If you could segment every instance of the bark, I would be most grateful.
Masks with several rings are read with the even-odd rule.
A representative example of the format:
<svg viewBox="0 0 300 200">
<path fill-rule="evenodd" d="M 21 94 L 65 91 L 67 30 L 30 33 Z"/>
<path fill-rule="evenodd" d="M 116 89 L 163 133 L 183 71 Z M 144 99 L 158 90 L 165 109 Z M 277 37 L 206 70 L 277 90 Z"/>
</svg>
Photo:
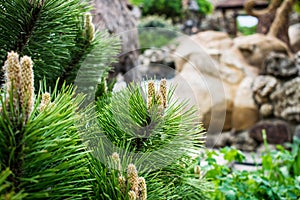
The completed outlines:
<svg viewBox="0 0 300 200">
<path fill-rule="evenodd" d="M 138 62 L 138 51 L 139 47 L 138 36 L 138 32 L 136 28 L 136 22 L 134 17 L 128 8 L 128 4 L 127 0 L 93 0 L 94 8 L 92 14 L 94 15 L 93 20 L 94 23 L 99 30 L 107 29 L 111 34 L 115 34 L 120 35 L 122 42 L 122 51 L 119 57 L 119 62 L 114 67 L 114 71 L 113 75 L 120 73 L 125 73 L 136 66 L 137 66 Z M 134 79 L 133 75 L 128 79 Z"/>
<path fill-rule="evenodd" d="M 272 23 L 274 20 L 276 15 L 276 11 L 279 7 L 281 3 L 281 0 L 272 0 L 267 8 L 262 10 L 255 10 L 254 7 L 256 4 L 256 0 L 247 0 L 244 5 L 244 7 L 247 13 L 248 14 L 257 18 L 258 18 L 257 33 L 267 34 L 270 28 Z"/>
<path fill-rule="evenodd" d="M 291 49 L 288 33 L 289 23 L 289 15 L 292 10 L 293 6 L 296 1 L 297 0 L 283 0 L 281 4 L 281 0 L 272 0 L 267 8 L 263 10 L 255 10 L 253 9 L 255 5 L 255 0 L 247 0 L 244 6 L 247 13 L 250 15 L 257 17 L 259 21 L 258 24 L 258 28 L 257 32 L 260 33 L 266 34 L 270 36 L 273 36 L 281 40 L 286 43 L 289 48 Z"/>
<path fill-rule="evenodd" d="M 297 0 L 284 0 L 279 8 L 277 9 L 275 18 L 272 24 L 268 33 L 268 35 L 276 37 L 282 40 L 283 41 L 290 47 L 289 36 L 288 37 L 289 19 L 289 15 L 291 12 L 293 8 L 293 6 L 296 1 Z"/>
</svg>

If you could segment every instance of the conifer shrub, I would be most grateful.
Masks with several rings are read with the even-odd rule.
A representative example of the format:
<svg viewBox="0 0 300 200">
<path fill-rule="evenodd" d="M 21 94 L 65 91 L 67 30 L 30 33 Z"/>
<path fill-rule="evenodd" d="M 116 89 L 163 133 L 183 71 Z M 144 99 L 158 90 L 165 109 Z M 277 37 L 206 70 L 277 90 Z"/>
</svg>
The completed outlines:
<svg viewBox="0 0 300 200">
<path fill-rule="evenodd" d="M 109 36 L 109 33 L 95 31 L 94 26 L 91 22 L 91 15 L 86 13 L 91 9 L 87 0 L 72 0 L 68 1 L 62 0 L 2 0 L 0 4 L 0 65 L 3 66 L 6 59 L 7 52 L 13 51 L 22 56 L 26 55 L 30 55 L 34 63 L 35 85 L 38 88 L 40 80 L 45 79 L 48 86 L 54 87 L 59 76 L 61 80 L 73 83 L 79 69 L 83 62 L 89 55 L 93 54 L 93 70 L 98 73 L 112 61 L 112 57 L 115 56 L 120 48 L 120 43 L 117 38 Z M 0 74 L 2 84 L 4 80 L 3 73 Z"/>
<path fill-rule="evenodd" d="M 5 86 L 1 92 L 0 100 L 1 104 L 0 131 L 0 174 L 2 175 L 0 179 L 0 195 L 1 199 L 65 199 L 69 198 L 74 199 L 83 199 L 92 194 L 92 187 L 89 169 L 88 151 L 82 140 L 75 124 L 80 119 L 80 115 L 77 111 L 80 104 L 84 96 L 74 96 L 74 90 L 70 87 L 63 86 L 60 93 L 55 89 L 51 91 L 51 95 L 45 91 L 45 86 L 38 91 L 38 96 L 35 98 L 33 83 L 33 65 L 30 57 L 24 56 L 20 59 L 17 53 L 12 52 L 8 54 L 5 64 Z"/>
<path fill-rule="evenodd" d="M 195 114 L 195 109 L 187 107 L 187 102 L 178 102 L 174 96 L 174 89 L 167 90 L 166 80 L 161 80 L 158 91 L 153 81 L 150 81 L 147 86 L 143 87 L 134 83 L 124 90 L 116 93 L 109 93 L 99 98 L 96 103 L 97 107 L 100 130 L 94 137 L 94 157 L 104 163 L 108 162 L 104 155 L 111 155 L 112 152 L 118 152 L 122 161 L 124 167 L 133 162 L 141 175 L 145 178 L 147 185 L 147 193 L 148 199 L 206 199 L 210 188 L 205 179 L 198 174 L 194 172 L 194 168 L 197 164 L 194 159 L 203 147 L 204 139 L 204 131 Z"/>
</svg>

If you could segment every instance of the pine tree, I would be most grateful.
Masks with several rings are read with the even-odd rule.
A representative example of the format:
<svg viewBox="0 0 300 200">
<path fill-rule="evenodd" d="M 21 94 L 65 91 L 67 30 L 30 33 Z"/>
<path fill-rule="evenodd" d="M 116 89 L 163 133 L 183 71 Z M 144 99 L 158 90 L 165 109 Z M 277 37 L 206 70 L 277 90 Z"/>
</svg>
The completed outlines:
<svg viewBox="0 0 300 200">
<path fill-rule="evenodd" d="M 202 147 L 204 140 L 204 131 L 195 114 L 195 109 L 187 107 L 187 102 L 178 102 L 173 95 L 174 89 L 167 90 L 166 80 L 161 80 L 158 91 L 153 81 L 149 82 L 146 88 L 137 84 L 133 84 L 124 90 L 117 93 L 109 93 L 97 99 L 97 105 L 98 117 L 100 129 L 93 131 L 90 148 L 93 150 L 93 158 L 104 163 L 111 163 L 107 157 L 114 152 L 118 152 L 122 161 L 123 170 L 128 164 L 133 163 L 135 164 L 141 176 L 145 178 L 147 185 L 147 199 L 207 199 L 207 194 L 209 190 L 209 186 L 205 180 L 198 174 L 194 174 L 194 168 L 198 163 L 199 160 L 194 160 L 198 155 Z M 111 187 L 106 187 L 104 185 L 98 187 L 103 194 L 122 194 L 121 190 Z M 115 175 L 112 182 L 118 182 Z M 105 168 L 102 163 L 99 169 Z M 113 171 L 108 174 L 113 174 Z"/>
<path fill-rule="evenodd" d="M 152 81 L 148 86 L 148 94 L 144 96 L 144 90 L 133 84 L 120 93 L 112 93 L 107 90 L 105 84 L 99 84 L 107 93 L 101 93 L 96 102 L 96 117 L 93 105 L 82 109 L 83 95 L 76 95 L 73 87 L 57 81 L 58 76 L 70 83 L 75 82 L 79 87 L 76 92 L 91 93 L 86 91 L 99 82 L 102 72 L 107 70 L 107 66 L 119 48 L 119 40 L 104 33 L 95 32 L 90 15 L 86 12 L 90 9 L 86 0 L 2 0 L 0 4 L 0 58 L 4 71 L 2 80 L 4 84 L 0 97 L 0 199 L 170 199 L 206 199 L 207 184 L 198 173 L 194 174 L 194 159 L 203 144 L 203 129 L 197 121 L 193 109 L 188 108 L 186 103 L 177 102 L 173 97 L 173 90 L 167 91 L 166 80 L 162 81 L 157 92 Z M 45 83 L 38 85 L 43 78 Z M 85 99 L 91 99 L 88 95 Z"/>
<path fill-rule="evenodd" d="M 120 47 L 117 38 L 111 39 L 107 33 L 101 32 L 95 32 L 93 24 L 91 24 L 91 16 L 86 12 L 91 9 L 88 4 L 87 0 L 13 0 L 1 0 L 0 5 L 0 65 L 3 66 L 6 59 L 7 52 L 14 51 L 21 56 L 26 55 L 30 55 L 34 63 L 35 81 L 37 87 L 40 80 L 45 78 L 48 86 L 54 86 L 58 77 L 71 83 L 73 82 L 79 69 L 81 64 L 89 54 L 93 53 L 93 61 L 94 72 L 101 72 L 105 65 L 109 65 L 112 57 L 116 55 Z M 1 74 L 3 84 L 3 73 L 2 76 Z"/>
<path fill-rule="evenodd" d="M 3 86 L 0 97 L 0 199 L 99 199 L 94 192 L 93 183 L 95 179 L 90 171 L 91 167 L 89 151 L 83 141 L 83 135 L 79 131 L 81 126 L 78 122 L 84 112 L 79 112 L 78 108 L 84 99 L 82 95 L 75 95 L 75 91 L 72 86 L 66 86 L 63 82 L 72 83 L 83 64 L 88 76 L 81 76 L 80 81 L 86 81 L 88 86 L 98 82 L 102 72 L 107 70 L 109 63 L 117 53 L 120 46 L 118 38 L 109 36 L 108 33 L 95 31 L 89 11 L 88 0 L 2 0 L 0 4 L 0 63 L 3 67 L 1 73 L 1 82 Z M 40 85 L 42 79 L 48 84 Z M 57 82 L 57 77 L 61 77 L 61 81 Z"/>
</svg>

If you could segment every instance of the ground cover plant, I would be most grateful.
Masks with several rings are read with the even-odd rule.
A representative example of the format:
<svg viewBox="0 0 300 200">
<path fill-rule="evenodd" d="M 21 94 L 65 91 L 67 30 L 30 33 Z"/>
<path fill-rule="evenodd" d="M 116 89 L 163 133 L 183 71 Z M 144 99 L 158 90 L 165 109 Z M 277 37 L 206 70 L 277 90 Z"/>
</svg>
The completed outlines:
<svg viewBox="0 0 300 200">
<path fill-rule="evenodd" d="M 257 163 L 257 170 L 253 171 L 242 171 L 233 169 L 229 166 L 231 162 L 243 162 L 246 156 L 240 151 L 230 147 L 226 147 L 220 150 L 220 153 L 213 151 L 206 151 L 207 159 L 206 157 L 207 164 L 204 165 L 202 169 L 207 179 L 211 181 L 214 185 L 215 191 L 211 193 L 210 199 L 226 199 L 230 200 L 239 199 L 270 199 L 275 200 L 284 199 L 293 200 L 299 199 L 300 195 L 300 147 L 300 139 L 295 137 L 293 143 L 287 145 L 288 149 L 287 149 L 280 145 L 277 145 L 277 149 L 273 150 L 269 149 L 265 139 L 265 147 L 266 151 L 262 153 L 262 159 L 261 163 Z M 227 165 L 218 165 L 214 155 L 221 154 L 228 163 Z"/>
</svg>

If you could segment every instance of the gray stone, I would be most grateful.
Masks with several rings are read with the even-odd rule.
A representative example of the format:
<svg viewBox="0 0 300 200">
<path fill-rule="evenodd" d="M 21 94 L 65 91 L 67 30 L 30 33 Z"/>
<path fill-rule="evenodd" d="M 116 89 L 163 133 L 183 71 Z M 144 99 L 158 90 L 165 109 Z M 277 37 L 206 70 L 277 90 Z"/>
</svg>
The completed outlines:
<svg viewBox="0 0 300 200">
<path fill-rule="evenodd" d="M 300 76 L 289 81 L 283 83 L 281 87 L 280 87 L 271 95 L 271 99 L 273 103 L 274 107 L 274 115 L 276 116 L 292 122 L 300 122 L 300 92 L 299 88 L 300 82 Z"/>
<path fill-rule="evenodd" d="M 257 142 L 254 139 L 250 137 L 248 131 L 244 131 L 244 132 L 239 133 L 235 136 L 234 136 L 232 141 L 233 145 L 231 146 L 233 146 L 240 150 L 244 151 L 248 151 L 248 152 L 252 151 L 256 151 L 255 150 L 257 146 Z"/>
<path fill-rule="evenodd" d="M 270 100 L 270 96 L 272 92 L 274 92 L 275 89 L 278 84 L 278 83 L 277 79 L 271 76 L 258 76 L 256 77 L 255 77 L 252 87 L 255 102 L 259 105 L 261 105 L 264 103 L 268 103 Z"/>
<path fill-rule="evenodd" d="M 286 54 L 280 53 L 271 52 L 267 57 L 264 63 L 264 66 L 262 70 L 262 73 L 268 75 L 272 75 L 279 78 L 287 78 L 294 77 L 298 75 L 298 70 L 294 62 L 294 60 L 290 59 Z"/>
<path fill-rule="evenodd" d="M 298 51 L 294 56 L 294 60 L 296 67 L 298 70 L 298 74 L 300 77 L 300 51 Z"/>
</svg>

